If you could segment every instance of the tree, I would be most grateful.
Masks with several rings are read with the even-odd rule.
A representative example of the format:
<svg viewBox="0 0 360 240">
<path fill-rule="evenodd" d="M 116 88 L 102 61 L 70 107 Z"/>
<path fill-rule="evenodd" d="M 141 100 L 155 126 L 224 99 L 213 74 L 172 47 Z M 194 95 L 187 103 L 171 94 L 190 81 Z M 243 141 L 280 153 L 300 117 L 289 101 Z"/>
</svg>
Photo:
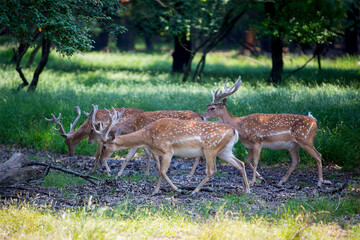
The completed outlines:
<svg viewBox="0 0 360 240">
<path fill-rule="evenodd" d="M 353 0 L 346 0 L 344 3 L 344 7 L 346 10 L 346 23 L 344 41 L 345 39 L 345 52 L 351 55 L 355 55 L 359 53 L 358 44 L 358 38 L 360 22 L 360 6 L 359 1 Z"/>
<path fill-rule="evenodd" d="M 217 46 L 231 30 L 235 24 L 246 11 L 247 1 L 204 0 L 190 1 L 177 0 L 169 1 L 164 1 L 156 0 L 163 8 L 163 12 L 161 15 L 162 22 L 164 26 L 174 37 L 175 40 L 173 58 L 173 72 L 184 72 L 183 79 L 185 82 L 191 70 L 192 62 L 196 54 L 202 50 L 203 54 L 197 66 L 193 76 L 193 81 L 200 78 L 205 65 L 207 53 Z"/>
<path fill-rule="evenodd" d="M 60 0 L 56 1 L 48 0 L 7 0 L 2 6 L 0 10 L 0 19 L 1 33 L 6 34 L 18 45 L 17 50 L 15 50 L 16 69 L 18 72 L 22 81 L 18 89 L 28 86 L 28 91 L 34 91 L 37 86 L 40 74 L 46 65 L 50 51 L 51 46 L 54 46 L 58 52 L 64 56 L 70 57 L 75 53 L 89 51 L 92 47 L 93 41 L 90 35 L 90 31 L 96 21 L 100 23 L 109 31 L 120 32 L 126 31 L 124 27 L 114 24 L 113 19 L 121 9 L 121 3 L 117 0 L 87 0 L 83 1 L 77 0 Z M 21 67 L 21 60 L 30 47 L 35 46 L 40 40 L 42 47 L 42 53 L 41 58 L 35 71 L 30 85 L 23 73 Z"/>
<path fill-rule="evenodd" d="M 283 71 L 283 62 L 282 57 L 284 44 L 292 42 L 296 42 L 302 44 L 316 44 L 317 46 L 315 53 L 319 57 L 324 44 L 329 42 L 340 34 L 342 30 L 343 9 L 340 0 L 310 0 L 306 1 L 288 0 L 276 0 L 274 1 L 265 1 L 263 5 L 263 9 L 265 17 L 258 27 L 264 36 L 269 36 L 271 40 L 272 68 L 268 82 L 275 84 L 279 84 L 281 80 L 281 76 Z"/>
</svg>

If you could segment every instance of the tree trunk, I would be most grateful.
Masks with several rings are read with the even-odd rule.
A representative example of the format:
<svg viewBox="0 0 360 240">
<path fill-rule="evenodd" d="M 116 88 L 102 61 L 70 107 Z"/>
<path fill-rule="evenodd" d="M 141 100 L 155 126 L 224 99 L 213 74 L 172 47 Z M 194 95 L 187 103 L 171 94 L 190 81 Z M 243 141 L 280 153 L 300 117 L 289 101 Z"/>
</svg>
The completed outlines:
<svg viewBox="0 0 360 240">
<path fill-rule="evenodd" d="M 174 37 L 174 51 L 172 55 L 173 59 L 172 72 L 177 73 L 183 73 L 187 67 L 191 58 L 191 41 L 186 39 L 186 34 L 181 34 L 183 35 L 178 35 Z"/>
<path fill-rule="evenodd" d="M 51 41 L 48 39 L 44 37 L 42 41 L 42 55 L 39 63 L 34 73 L 32 82 L 31 83 L 28 89 L 28 92 L 33 91 L 35 91 L 36 88 L 38 83 L 39 77 L 39 76 L 43 70 L 47 63 L 50 52 Z"/>
<path fill-rule="evenodd" d="M 26 65 L 26 68 L 30 68 L 31 65 L 37 53 L 41 46 L 41 45 L 42 44 L 38 43 L 34 50 L 32 52 L 30 56 Z"/>
<path fill-rule="evenodd" d="M 360 12 L 358 7 L 357 9 L 354 3 L 352 3 L 350 8 L 347 12 L 347 22 L 352 24 L 346 28 L 345 31 L 345 52 L 351 55 L 356 55 L 358 52 L 358 32 L 359 18 Z"/>
<path fill-rule="evenodd" d="M 321 54 L 325 46 L 324 44 L 317 44 L 314 54 L 315 55 L 317 56 L 318 68 L 320 70 L 322 69 L 321 64 Z"/>
<path fill-rule="evenodd" d="M 272 39 L 271 44 L 272 65 L 272 69 L 269 77 L 268 80 L 269 83 L 279 84 L 281 80 L 281 76 L 283 71 L 283 60 L 282 56 L 283 52 L 283 44 L 281 39 L 277 37 Z"/>
<path fill-rule="evenodd" d="M 4 163 L 0 165 L 0 185 L 6 185 L 15 183 L 21 181 L 28 181 L 36 179 L 43 178 L 45 173 L 46 167 L 40 166 L 27 166 L 28 161 L 25 161 L 23 154 L 19 153 L 15 153 L 11 158 Z"/>
<path fill-rule="evenodd" d="M 126 51 L 130 51 L 135 49 L 135 32 L 134 27 L 131 26 L 131 21 L 129 16 L 124 16 L 121 20 L 121 25 L 126 26 L 128 30 L 126 33 L 120 34 L 116 36 L 117 40 L 117 47 L 121 50 Z"/>
<path fill-rule="evenodd" d="M 147 52 L 148 51 L 152 51 L 154 49 L 153 46 L 153 38 L 150 33 L 145 32 L 144 34 L 144 38 Z"/>
<path fill-rule="evenodd" d="M 281 37 L 282 33 L 281 28 L 275 25 L 277 23 L 271 23 L 273 24 L 269 27 L 274 31 L 276 28 L 279 33 L 276 35 L 272 35 L 271 38 L 271 46 L 272 64 L 272 68 L 268 81 L 270 83 L 276 84 L 276 85 L 280 83 L 283 70 L 283 61 L 282 57 L 283 51 L 283 43 Z M 276 17 L 277 12 L 275 6 L 275 1 L 270 1 L 272 2 L 266 2 L 264 3 L 265 11 L 268 17 L 273 22 Z"/>
<path fill-rule="evenodd" d="M 29 84 L 25 76 L 22 71 L 21 64 L 21 62 L 22 58 L 27 51 L 30 45 L 27 43 L 25 43 L 21 42 L 19 46 L 17 51 L 14 50 L 14 56 L 16 63 L 16 71 L 18 72 L 23 83 L 18 86 L 18 90 L 19 90 L 28 85 L 30 85 Z"/>
<path fill-rule="evenodd" d="M 109 38 L 109 34 L 106 32 L 102 30 L 98 36 L 96 37 L 94 45 L 94 51 L 100 51 L 105 50 L 106 52 L 110 51 L 108 49 Z"/>
</svg>

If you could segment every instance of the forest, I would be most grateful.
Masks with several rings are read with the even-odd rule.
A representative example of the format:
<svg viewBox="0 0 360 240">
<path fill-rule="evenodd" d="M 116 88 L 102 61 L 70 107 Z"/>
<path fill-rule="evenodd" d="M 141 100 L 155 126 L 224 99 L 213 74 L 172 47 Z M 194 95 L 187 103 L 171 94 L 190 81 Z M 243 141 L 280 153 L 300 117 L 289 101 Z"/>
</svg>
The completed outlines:
<svg viewBox="0 0 360 240">
<path fill-rule="evenodd" d="M 360 238 L 360 120 L 360 73 L 359 43 L 360 4 L 353 0 L 266 1 L 214 0 L 86 0 L 34 1 L 6 0 L 0 12 L 0 238 L 11 239 L 354 239 Z"/>
</svg>

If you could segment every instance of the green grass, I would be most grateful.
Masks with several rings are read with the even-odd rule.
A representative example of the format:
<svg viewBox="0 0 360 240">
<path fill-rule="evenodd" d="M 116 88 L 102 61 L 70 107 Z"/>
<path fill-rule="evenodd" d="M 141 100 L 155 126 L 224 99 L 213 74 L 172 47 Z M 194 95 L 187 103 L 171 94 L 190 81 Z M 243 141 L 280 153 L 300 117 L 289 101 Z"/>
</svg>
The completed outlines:
<svg viewBox="0 0 360 240">
<path fill-rule="evenodd" d="M 65 187 L 70 185 L 73 186 L 80 185 L 86 182 L 87 181 L 79 177 L 77 177 L 64 173 L 53 170 L 45 177 L 44 178 L 44 183 L 42 183 L 43 188 L 44 187 L 48 187 L 65 188 Z"/>
<path fill-rule="evenodd" d="M 357 170 L 360 164 L 360 92 L 360 67 L 356 58 L 350 57 L 322 60 L 323 70 L 319 71 L 315 62 L 311 62 L 307 68 L 288 78 L 276 88 L 265 83 L 271 67 L 271 59 L 263 57 L 252 59 L 238 55 L 234 52 L 221 52 L 209 54 L 204 76 L 198 83 L 181 83 L 181 75 L 171 73 L 171 58 L 170 54 L 154 53 L 150 54 L 137 52 L 109 54 L 101 53 L 88 53 L 69 59 L 52 54 L 46 67 L 40 78 L 39 86 L 35 93 L 14 90 L 21 82 L 14 66 L 11 62 L 12 50 L 0 47 L 0 144 L 13 145 L 54 152 L 67 153 L 67 148 L 62 137 L 50 127 L 53 125 L 43 120 L 52 113 L 62 113 L 62 122 L 67 132 L 76 115 L 74 106 L 79 105 L 82 110 L 90 111 L 92 102 L 100 107 L 137 107 L 146 110 L 186 109 L 203 113 L 211 100 L 210 89 L 214 86 L 221 87 L 227 77 L 234 81 L 241 74 L 243 83 L 238 92 L 228 99 L 228 110 L 237 117 L 257 112 L 268 113 L 287 113 L 306 114 L 310 111 L 318 120 L 318 129 L 315 146 L 322 154 L 325 163 L 335 163 L 349 170 Z M 120 202 L 115 208 L 86 205 L 82 208 L 54 211 L 51 206 L 31 206 L 24 203 L 15 203 L 0 208 L 0 239 L 125 239 L 129 238 L 144 239 L 172 238 L 193 239 L 360 239 L 359 211 L 360 207 L 357 196 L 337 197 L 323 197 L 314 199 L 294 199 L 275 206 L 254 196 L 230 195 L 223 198 L 183 205 L 170 200 L 166 203 L 152 202 L 140 205 L 133 202 Z M 43 186 L 54 187 L 63 192 L 65 197 L 74 197 L 76 193 L 66 191 L 66 184 L 83 184 L 84 180 L 53 171 L 45 179 Z M 261 152 L 260 164 L 276 164 L 287 160 L 291 157 L 284 151 L 265 150 Z M 285 56 L 285 74 L 306 62 L 307 57 Z M 84 140 L 78 146 L 76 154 L 94 155 L 97 147 Z M 235 155 L 244 161 L 247 151 L 240 143 L 235 146 Z M 316 164 L 305 152 L 300 151 L 302 163 L 305 167 Z M 140 174 L 124 176 L 129 181 L 138 181 Z M 34 69 L 24 69 L 25 75 L 30 78 Z M 86 121 L 83 114 L 80 121 Z M 221 176 L 227 173 L 217 173 Z"/>
<path fill-rule="evenodd" d="M 270 70 L 271 62 L 269 58 L 261 57 L 254 59 L 238 55 L 234 52 L 216 53 L 209 54 L 204 75 L 200 82 L 181 83 L 181 75 L 171 73 L 171 55 L 159 53 L 124 52 L 111 54 L 101 53 L 91 53 L 78 55 L 70 59 L 62 58 L 55 54 L 51 55 L 47 66 L 41 75 L 39 85 L 35 93 L 30 94 L 25 91 L 16 92 L 15 89 L 21 81 L 10 60 L 12 55 L 11 50 L 0 47 L 0 144 L 15 145 L 54 152 L 67 153 L 67 148 L 62 137 L 51 128 L 52 124 L 44 121 L 44 117 L 50 117 L 51 113 L 62 113 L 61 121 L 68 132 L 69 126 L 76 116 L 74 106 L 79 105 L 81 110 L 90 111 L 92 104 L 98 104 L 99 108 L 122 107 L 135 107 L 147 110 L 192 110 L 202 113 L 206 111 L 206 107 L 211 101 L 210 89 L 215 86 L 222 87 L 226 77 L 233 81 L 241 74 L 243 83 L 237 93 L 229 97 L 228 109 L 234 116 L 242 116 L 257 112 L 266 113 L 290 113 L 307 115 L 310 111 L 318 120 L 318 130 L 314 145 L 323 156 L 324 162 L 336 163 L 348 170 L 360 165 L 360 92 L 360 68 L 355 57 L 345 57 L 333 59 L 324 59 L 322 63 L 323 70 L 319 71 L 315 62 L 311 62 L 307 68 L 288 78 L 278 87 L 268 86 L 265 82 Z M 282 162 L 290 158 L 286 151 L 265 150 L 261 152 L 261 162 L 272 164 Z M 285 57 L 285 76 L 290 71 L 303 64 L 308 57 Z M 96 150 L 95 145 L 89 145 L 85 139 L 77 147 L 76 154 L 94 155 Z M 235 154 L 244 161 L 247 151 L 240 143 L 235 146 Z M 300 151 L 302 162 L 309 164 L 316 163 L 306 152 Z M 30 78 L 34 69 L 24 69 L 25 75 Z M 80 122 L 85 121 L 85 116 L 82 114 Z"/>
<path fill-rule="evenodd" d="M 64 210 L 55 212 L 49 207 L 34 207 L 23 203 L 19 205 L 11 204 L 0 208 L 0 236 L 5 239 L 131 239 L 166 239 L 170 238 L 183 239 L 331 239 L 358 239 L 360 235 L 360 226 L 356 216 L 360 213 L 359 201 L 353 198 L 346 199 L 341 201 L 324 198 L 303 201 L 291 200 L 276 209 L 269 211 L 257 211 L 255 206 L 263 204 L 252 200 L 248 197 L 229 196 L 228 198 L 215 202 L 206 202 L 198 204 L 196 208 L 169 202 L 159 205 L 155 203 L 140 205 L 129 202 L 123 202 L 113 208 L 105 207 L 99 207 L 93 208 L 90 204 L 81 208 Z"/>
</svg>

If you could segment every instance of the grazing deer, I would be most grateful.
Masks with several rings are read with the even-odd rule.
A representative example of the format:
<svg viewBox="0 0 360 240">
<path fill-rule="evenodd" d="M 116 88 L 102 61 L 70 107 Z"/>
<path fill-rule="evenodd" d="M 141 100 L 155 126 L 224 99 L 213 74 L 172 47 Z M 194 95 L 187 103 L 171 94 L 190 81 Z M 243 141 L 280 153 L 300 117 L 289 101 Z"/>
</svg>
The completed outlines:
<svg viewBox="0 0 360 240">
<path fill-rule="evenodd" d="M 201 188 L 216 172 L 216 156 L 220 157 L 239 170 L 244 182 L 244 189 L 247 194 L 251 191 L 247 180 L 244 163 L 237 159 L 232 153 L 233 145 L 237 142 L 238 138 L 237 131 L 230 126 L 225 124 L 204 121 L 171 119 L 163 118 L 156 121 L 135 132 L 124 135 L 119 135 L 121 130 L 120 128 L 113 137 L 109 134 L 121 115 L 120 113 L 113 109 L 113 114 L 108 111 L 109 117 L 112 119 L 105 129 L 101 125 L 98 131 L 94 125 L 94 130 L 101 138 L 103 142 L 103 148 L 101 154 L 101 162 L 105 161 L 115 151 L 130 148 L 141 147 L 146 146 L 156 158 L 161 157 L 159 176 L 153 195 L 159 192 L 161 181 L 164 177 L 175 192 L 181 192 L 166 175 L 173 155 L 184 157 L 205 157 L 206 161 L 206 176 L 191 194 L 197 193 Z"/>
<path fill-rule="evenodd" d="M 75 154 L 76 147 L 79 142 L 84 139 L 89 137 L 91 133 L 92 129 L 92 123 L 91 125 L 88 119 L 76 130 L 73 129 L 79 120 L 81 115 L 81 111 L 78 105 L 75 108 L 78 114 L 74 122 L 70 126 L 70 132 L 66 133 L 60 121 L 61 115 L 61 112 L 57 119 L 53 113 L 51 113 L 52 119 L 45 118 L 46 121 L 54 123 L 60 127 L 57 130 L 54 126 L 53 128 L 55 131 L 60 132 L 61 136 L 64 138 L 69 150 L 69 155 L 72 156 Z M 100 110 L 93 114 L 92 115 L 93 123 L 97 122 L 101 122 L 105 123 L 109 122 L 108 114 L 104 110 Z M 140 109 L 134 108 L 126 108 L 124 113 L 122 116 L 121 121 L 124 121 L 135 116 L 140 113 L 145 111 Z M 96 156 L 96 161 L 92 170 L 92 172 L 96 172 L 97 162 L 100 156 L 102 145 L 98 145 Z M 148 157 L 147 169 L 149 168 L 150 152 L 147 151 Z M 86 112 L 83 113 L 87 116 L 89 115 Z"/>
<path fill-rule="evenodd" d="M 236 83 L 231 87 L 227 87 L 227 80 L 225 83 L 224 92 L 218 90 L 214 93 L 211 89 L 213 100 L 211 104 L 207 105 L 208 109 L 204 115 L 207 119 L 216 118 L 221 122 L 229 125 L 238 130 L 239 138 L 242 143 L 249 151 L 246 159 L 246 163 L 253 171 L 251 184 L 253 185 L 256 180 L 256 175 L 260 176 L 256 171 L 260 154 L 261 148 L 267 148 L 275 150 L 280 150 L 287 149 L 290 153 L 292 160 L 291 167 L 277 185 L 280 185 L 287 180 L 296 167 L 300 160 L 299 153 L 299 145 L 312 156 L 316 160 L 318 168 L 318 186 L 321 187 L 322 183 L 329 183 L 329 181 L 324 182 L 323 178 L 322 169 L 321 154 L 315 148 L 313 144 L 317 128 L 317 123 L 310 113 L 306 116 L 295 114 L 263 114 L 257 113 L 242 117 L 234 117 L 226 108 L 225 104 L 227 100 L 225 97 L 231 95 L 238 90 L 241 84 L 241 77 L 239 77 Z M 253 159 L 254 166 L 251 165 L 251 159 Z"/>
<path fill-rule="evenodd" d="M 167 118 L 187 120 L 196 120 L 200 121 L 204 119 L 201 114 L 190 111 L 182 111 L 164 110 L 162 111 L 153 111 L 143 112 L 135 116 L 124 121 L 117 122 L 109 133 L 114 137 L 115 132 L 119 129 L 121 129 L 121 134 L 128 134 L 139 130 L 153 122 L 159 119 L 163 118 Z M 97 141 L 99 145 L 102 144 L 100 135 L 97 134 L 95 130 L 100 128 L 100 124 L 103 125 L 103 123 L 96 124 L 91 116 L 96 113 L 98 107 L 93 105 L 93 110 L 91 114 L 88 114 L 89 120 L 95 127 L 91 132 L 89 136 L 89 144 L 95 141 Z M 121 168 L 116 177 L 117 178 L 121 175 L 126 166 L 130 160 L 136 152 L 138 148 L 131 148 L 128 154 L 125 158 L 125 160 L 121 167 Z M 193 176 L 200 159 L 200 157 L 196 157 L 192 168 L 189 173 L 189 177 Z M 159 164 L 156 158 L 154 158 L 158 168 Z M 105 160 L 105 165 L 109 173 L 108 166 Z M 147 176 L 149 170 L 147 167 Z M 150 156 L 150 154 L 147 155 Z"/>
</svg>

